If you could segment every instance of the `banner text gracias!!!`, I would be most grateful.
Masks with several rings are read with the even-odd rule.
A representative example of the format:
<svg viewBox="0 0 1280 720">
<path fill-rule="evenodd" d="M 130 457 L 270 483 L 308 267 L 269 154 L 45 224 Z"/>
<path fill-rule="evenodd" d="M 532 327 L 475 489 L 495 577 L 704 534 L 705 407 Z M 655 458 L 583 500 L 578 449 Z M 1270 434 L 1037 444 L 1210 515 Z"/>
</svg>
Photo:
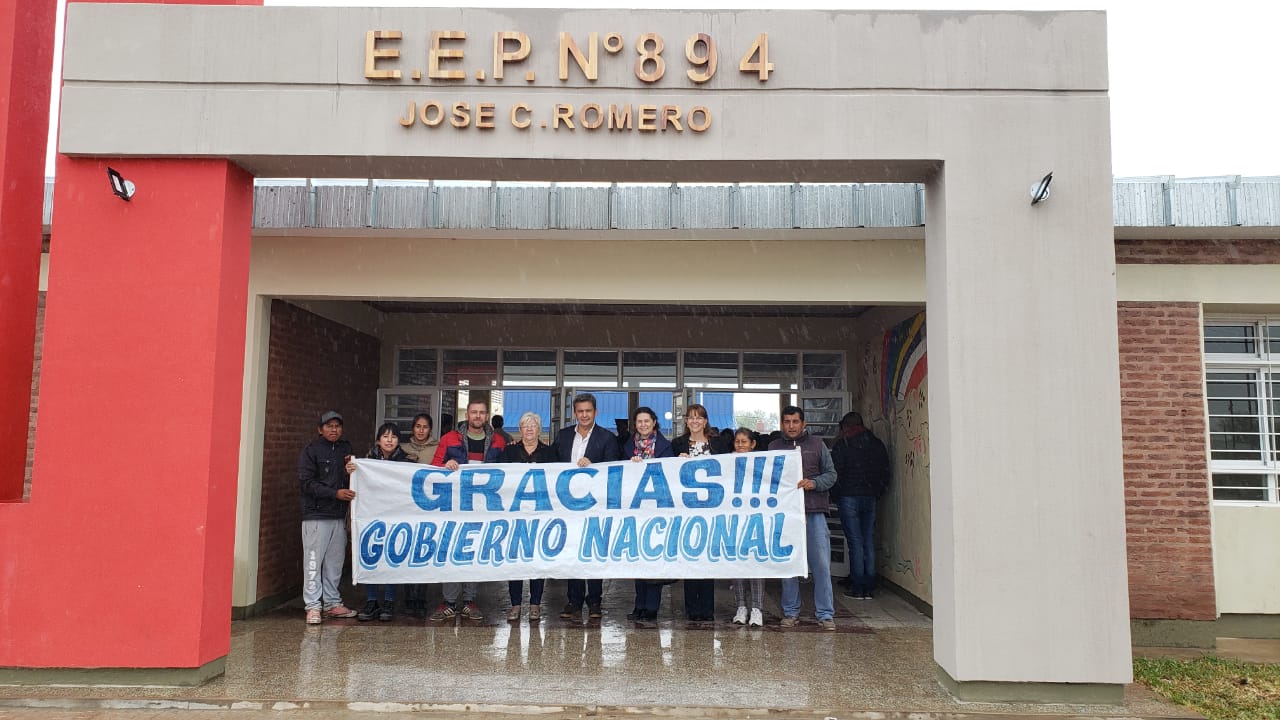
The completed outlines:
<svg viewBox="0 0 1280 720">
<path fill-rule="evenodd" d="M 654 579 L 788 577 L 806 574 L 805 524 L 800 457 L 796 450 L 597 464 L 582 468 L 572 464 L 473 464 L 454 471 L 417 464 L 359 460 L 351 484 L 358 494 L 352 508 L 354 581 L 358 583 L 406 583 L 547 578 L 650 578 Z"/>
</svg>

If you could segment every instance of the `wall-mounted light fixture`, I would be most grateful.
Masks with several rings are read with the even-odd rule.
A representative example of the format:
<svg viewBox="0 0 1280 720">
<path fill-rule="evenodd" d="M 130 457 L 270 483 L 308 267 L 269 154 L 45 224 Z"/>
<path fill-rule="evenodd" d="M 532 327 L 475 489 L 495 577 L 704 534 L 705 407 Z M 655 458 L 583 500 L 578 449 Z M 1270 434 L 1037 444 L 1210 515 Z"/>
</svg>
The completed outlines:
<svg viewBox="0 0 1280 720">
<path fill-rule="evenodd" d="M 1032 185 L 1030 189 L 1031 205 L 1036 205 L 1048 199 L 1050 195 L 1050 186 L 1053 176 L 1052 170 L 1037 183 Z"/>
<path fill-rule="evenodd" d="M 135 183 L 126 179 L 117 171 L 110 167 L 106 168 L 113 193 L 126 202 L 130 201 L 136 191 Z"/>
</svg>

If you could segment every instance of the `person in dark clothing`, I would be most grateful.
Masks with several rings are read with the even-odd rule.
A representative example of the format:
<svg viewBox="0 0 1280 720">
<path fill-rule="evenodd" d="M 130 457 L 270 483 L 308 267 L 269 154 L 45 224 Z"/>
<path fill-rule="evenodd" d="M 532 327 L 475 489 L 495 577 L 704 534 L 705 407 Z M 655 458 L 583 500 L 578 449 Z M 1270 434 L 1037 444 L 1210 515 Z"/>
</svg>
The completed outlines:
<svg viewBox="0 0 1280 720">
<path fill-rule="evenodd" d="M 553 463 L 559 461 L 555 450 L 540 440 L 542 418 L 533 412 L 526 412 L 518 420 L 519 439 L 506 445 L 501 458 L 504 463 Z M 529 602 L 528 619 L 532 623 L 541 621 L 541 603 L 545 583 L 545 579 L 529 579 Z M 506 618 L 510 622 L 516 622 L 520 619 L 524 580 L 510 580 L 508 583 L 511 606 Z"/>
<path fill-rule="evenodd" d="M 655 412 L 650 407 L 640 406 L 632 413 L 631 424 L 633 431 L 624 444 L 622 450 L 623 457 L 638 462 L 650 459 L 674 456 L 672 443 L 663 436 L 658 427 L 658 420 Z M 662 586 L 667 583 L 656 580 L 636 579 L 634 582 L 636 595 L 632 617 L 636 622 L 652 621 L 656 619 L 660 607 Z"/>
<path fill-rule="evenodd" d="M 678 457 L 697 457 L 705 455 L 730 453 L 732 448 L 732 440 L 726 442 L 721 434 L 709 425 L 709 414 L 703 405 L 695 403 L 688 406 L 685 415 L 686 432 L 672 441 L 674 451 Z M 709 622 L 714 620 L 714 579 L 687 579 L 683 581 L 686 619 L 695 622 Z"/>
<path fill-rule="evenodd" d="M 554 444 L 559 462 L 570 462 L 582 467 L 598 462 L 616 461 L 620 459 L 620 449 L 615 435 L 606 429 L 598 426 L 595 421 L 597 410 L 595 397 L 587 392 L 574 396 L 573 407 L 576 424 L 560 431 Z M 595 620 L 602 617 L 601 603 L 603 584 L 600 579 L 583 580 L 570 578 L 567 582 L 568 601 L 560 614 L 561 619 L 572 619 L 580 615 L 584 601 L 588 607 L 589 619 Z"/>
<path fill-rule="evenodd" d="M 301 489 L 303 561 L 304 577 L 303 595 L 307 624 L 320 624 L 323 617 L 338 618 L 355 617 L 357 613 L 342 604 L 338 589 L 345 556 L 347 538 L 345 522 L 349 504 L 356 494 L 349 487 L 349 480 L 345 466 L 352 453 L 351 445 L 342 439 L 343 419 L 339 413 L 330 410 L 319 417 L 318 437 L 305 447 L 299 456 L 298 473 Z"/>
<path fill-rule="evenodd" d="M 359 621 L 367 621 L 375 619 L 382 621 L 391 621 L 394 617 L 394 609 L 397 587 L 393 584 L 385 584 L 381 586 L 369 583 L 366 587 L 366 603 L 356 616 Z M 388 422 L 382 424 L 375 433 L 376 443 L 369 451 L 366 458 L 398 462 L 412 462 L 411 458 L 401 446 L 398 426 L 394 423 Z M 348 475 L 355 471 L 355 461 L 348 461 L 346 468 Z M 379 586 L 383 590 L 383 599 L 380 604 L 378 600 Z"/>
<path fill-rule="evenodd" d="M 830 451 L 837 473 L 837 481 L 832 490 L 839 512 L 843 532 L 849 547 L 850 573 L 845 595 L 860 599 L 870 599 L 875 588 L 876 574 L 874 543 L 874 528 L 878 498 L 888 486 L 891 475 L 891 464 L 884 444 L 865 426 L 859 413 L 849 412 L 841 420 L 841 434 Z"/>
</svg>

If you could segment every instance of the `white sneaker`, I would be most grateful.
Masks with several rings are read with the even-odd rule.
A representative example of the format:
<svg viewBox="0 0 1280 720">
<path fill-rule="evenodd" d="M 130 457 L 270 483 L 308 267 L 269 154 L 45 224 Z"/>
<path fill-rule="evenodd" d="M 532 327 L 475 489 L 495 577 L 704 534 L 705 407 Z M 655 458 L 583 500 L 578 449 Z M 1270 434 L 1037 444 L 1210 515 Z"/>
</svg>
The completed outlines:
<svg viewBox="0 0 1280 720">
<path fill-rule="evenodd" d="M 762 627 L 763 625 L 761 609 L 753 608 L 750 612 L 750 616 L 749 625 L 753 627 Z"/>
<path fill-rule="evenodd" d="M 747 623 L 748 609 L 741 605 L 737 610 L 732 622 L 738 625 L 744 625 Z"/>
</svg>

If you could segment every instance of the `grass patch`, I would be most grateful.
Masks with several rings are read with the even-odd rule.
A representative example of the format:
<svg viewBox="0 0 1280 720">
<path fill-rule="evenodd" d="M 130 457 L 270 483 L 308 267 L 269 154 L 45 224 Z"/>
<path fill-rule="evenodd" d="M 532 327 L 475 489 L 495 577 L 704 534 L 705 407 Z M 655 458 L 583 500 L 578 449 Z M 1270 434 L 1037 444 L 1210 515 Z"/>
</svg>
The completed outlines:
<svg viewBox="0 0 1280 720">
<path fill-rule="evenodd" d="M 1191 660 L 1161 659 L 1134 659 L 1135 680 L 1172 701 L 1201 713 L 1211 720 L 1280 720 L 1280 664 L 1258 664 L 1207 656 Z"/>
</svg>

